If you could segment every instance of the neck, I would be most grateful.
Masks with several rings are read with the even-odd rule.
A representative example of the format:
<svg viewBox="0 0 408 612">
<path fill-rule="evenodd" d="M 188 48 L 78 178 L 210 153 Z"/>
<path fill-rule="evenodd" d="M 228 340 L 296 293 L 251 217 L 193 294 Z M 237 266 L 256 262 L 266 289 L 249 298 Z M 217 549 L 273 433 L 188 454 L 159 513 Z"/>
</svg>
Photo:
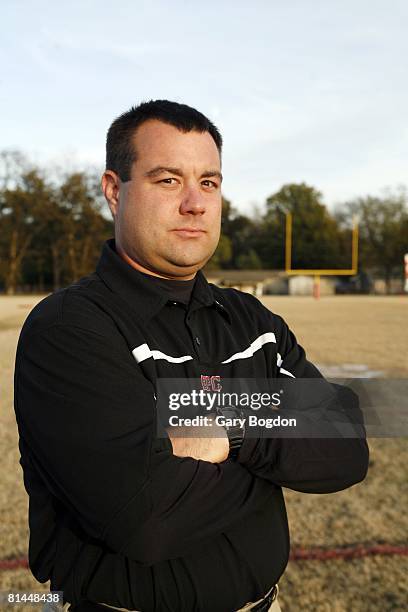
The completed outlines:
<svg viewBox="0 0 408 612">
<path fill-rule="evenodd" d="M 196 272 L 189 274 L 190 275 L 178 276 L 166 275 L 158 273 L 147 268 L 138 262 L 132 259 L 124 250 L 120 245 L 116 244 L 116 252 L 124 261 L 135 269 L 145 274 L 159 278 L 170 280 L 186 281 L 194 279 L 196 275 Z"/>
</svg>

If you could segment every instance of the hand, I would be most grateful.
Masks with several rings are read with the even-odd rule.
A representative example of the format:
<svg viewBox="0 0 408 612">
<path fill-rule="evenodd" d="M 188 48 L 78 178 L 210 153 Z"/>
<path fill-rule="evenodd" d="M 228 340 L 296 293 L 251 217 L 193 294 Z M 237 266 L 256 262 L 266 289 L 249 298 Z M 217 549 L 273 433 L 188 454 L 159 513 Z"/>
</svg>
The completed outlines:
<svg viewBox="0 0 408 612">
<path fill-rule="evenodd" d="M 173 455 L 180 457 L 191 457 L 197 460 L 201 460 L 213 463 L 219 463 L 227 459 L 229 452 L 229 441 L 224 427 L 217 425 L 211 419 L 211 425 L 200 427 L 185 427 L 169 428 L 167 432 L 173 448 Z"/>
</svg>

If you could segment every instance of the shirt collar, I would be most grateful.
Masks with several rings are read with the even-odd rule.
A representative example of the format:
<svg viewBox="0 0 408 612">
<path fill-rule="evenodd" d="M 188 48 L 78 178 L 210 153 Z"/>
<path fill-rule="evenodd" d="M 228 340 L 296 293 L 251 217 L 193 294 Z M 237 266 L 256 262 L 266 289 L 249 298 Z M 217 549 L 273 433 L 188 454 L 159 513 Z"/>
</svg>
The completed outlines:
<svg viewBox="0 0 408 612">
<path fill-rule="evenodd" d="M 140 318 L 147 321 L 154 317 L 164 306 L 169 300 L 168 294 L 153 283 L 144 275 L 123 260 L 116 252 L 114 238 L 105 242 L 96 269 L 96 273 L 111 290 L 118 294 L 136 310 Z M 212 306 L 231 322 L 230 315 L 225 307 L 214 298 L 212 289 L 200 269 L 196 275 L 196 280 L 193 290 L 189 309 L 191 313 L 203 306 Z"/>
</svg>

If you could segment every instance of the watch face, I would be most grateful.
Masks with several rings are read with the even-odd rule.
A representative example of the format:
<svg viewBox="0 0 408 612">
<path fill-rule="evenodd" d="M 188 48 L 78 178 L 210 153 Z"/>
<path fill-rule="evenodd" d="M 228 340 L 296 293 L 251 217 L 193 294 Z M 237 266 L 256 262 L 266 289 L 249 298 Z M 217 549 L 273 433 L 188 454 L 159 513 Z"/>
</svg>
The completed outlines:
<svg viewBox="0 0 408 612">
<path fill-rule="evenodd" d="M 223 417 L 224 420 L 223 425 L 227 432 L 229 438 L 231 434 L 238 437 L 243 438 L 245 431 L 244 421 L 241 420 L 244 416 L 243 411 L 236 409 L 228 407 L 217 407 L 217 414 Z"/>
<path fill-rule="evenodd" d="M 226 407 L 224 409 L 224 407 L 220 410 L 222 414 L 222 415 L 227 418 L 235 418 L 238 416 L 237 411 L 232 408 Z"/>
</svg>

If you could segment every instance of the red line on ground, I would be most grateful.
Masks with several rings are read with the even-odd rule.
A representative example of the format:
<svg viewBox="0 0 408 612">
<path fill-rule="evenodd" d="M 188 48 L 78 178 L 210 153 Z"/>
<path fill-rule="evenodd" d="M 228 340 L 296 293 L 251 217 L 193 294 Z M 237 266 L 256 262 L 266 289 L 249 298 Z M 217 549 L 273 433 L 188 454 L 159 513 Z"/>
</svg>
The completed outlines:
<svg viewBox="0 0 408 612">
<path fill-rule="evenodd" d="M 401 545 L 379 544 L 377 545 L 354 545 L 345 547 L 333 548 L 328 549 L 323 547 L 309 548 L 308 549 L 299 547 L 293 548 L 290 554 L 290 561 L 301 561 L 312 560 L 325 561 L 333 559 L 348 559 L 359 558 L 369 556 L 380 556 L 393 555 L 408 556 L 408 545 Z M 12 559 L 0 559 L 0 570 L 10 570 L 22 568 L 28 568 L 28 560 L 25 558 L 16 558 Z"/>
<path fill-rule="evenodd" d="M 4 559 L 0 560 L 0 570 L 5 570 L 23 568 L 28 568 L 28 560 L 25 558 L 18 558 L 16 559 Z"/>
<path fill-rule="evenodd" d="M 325 548 L 315 548 L 309 549 L 299 548 L 295 548 L 291 551 L 290 558 L 291 561 L 316 560 L 323 561 L 334 559 L 346 559 L 359 558 L 368 556 L 385 555 L 400 555 L 404 556 L 408 555 L 408 546 L 402 545 L 379 544 L 377 545 L 354 545 L 345 547 L 333 548 L 329 549 Z"/>
</svg>

